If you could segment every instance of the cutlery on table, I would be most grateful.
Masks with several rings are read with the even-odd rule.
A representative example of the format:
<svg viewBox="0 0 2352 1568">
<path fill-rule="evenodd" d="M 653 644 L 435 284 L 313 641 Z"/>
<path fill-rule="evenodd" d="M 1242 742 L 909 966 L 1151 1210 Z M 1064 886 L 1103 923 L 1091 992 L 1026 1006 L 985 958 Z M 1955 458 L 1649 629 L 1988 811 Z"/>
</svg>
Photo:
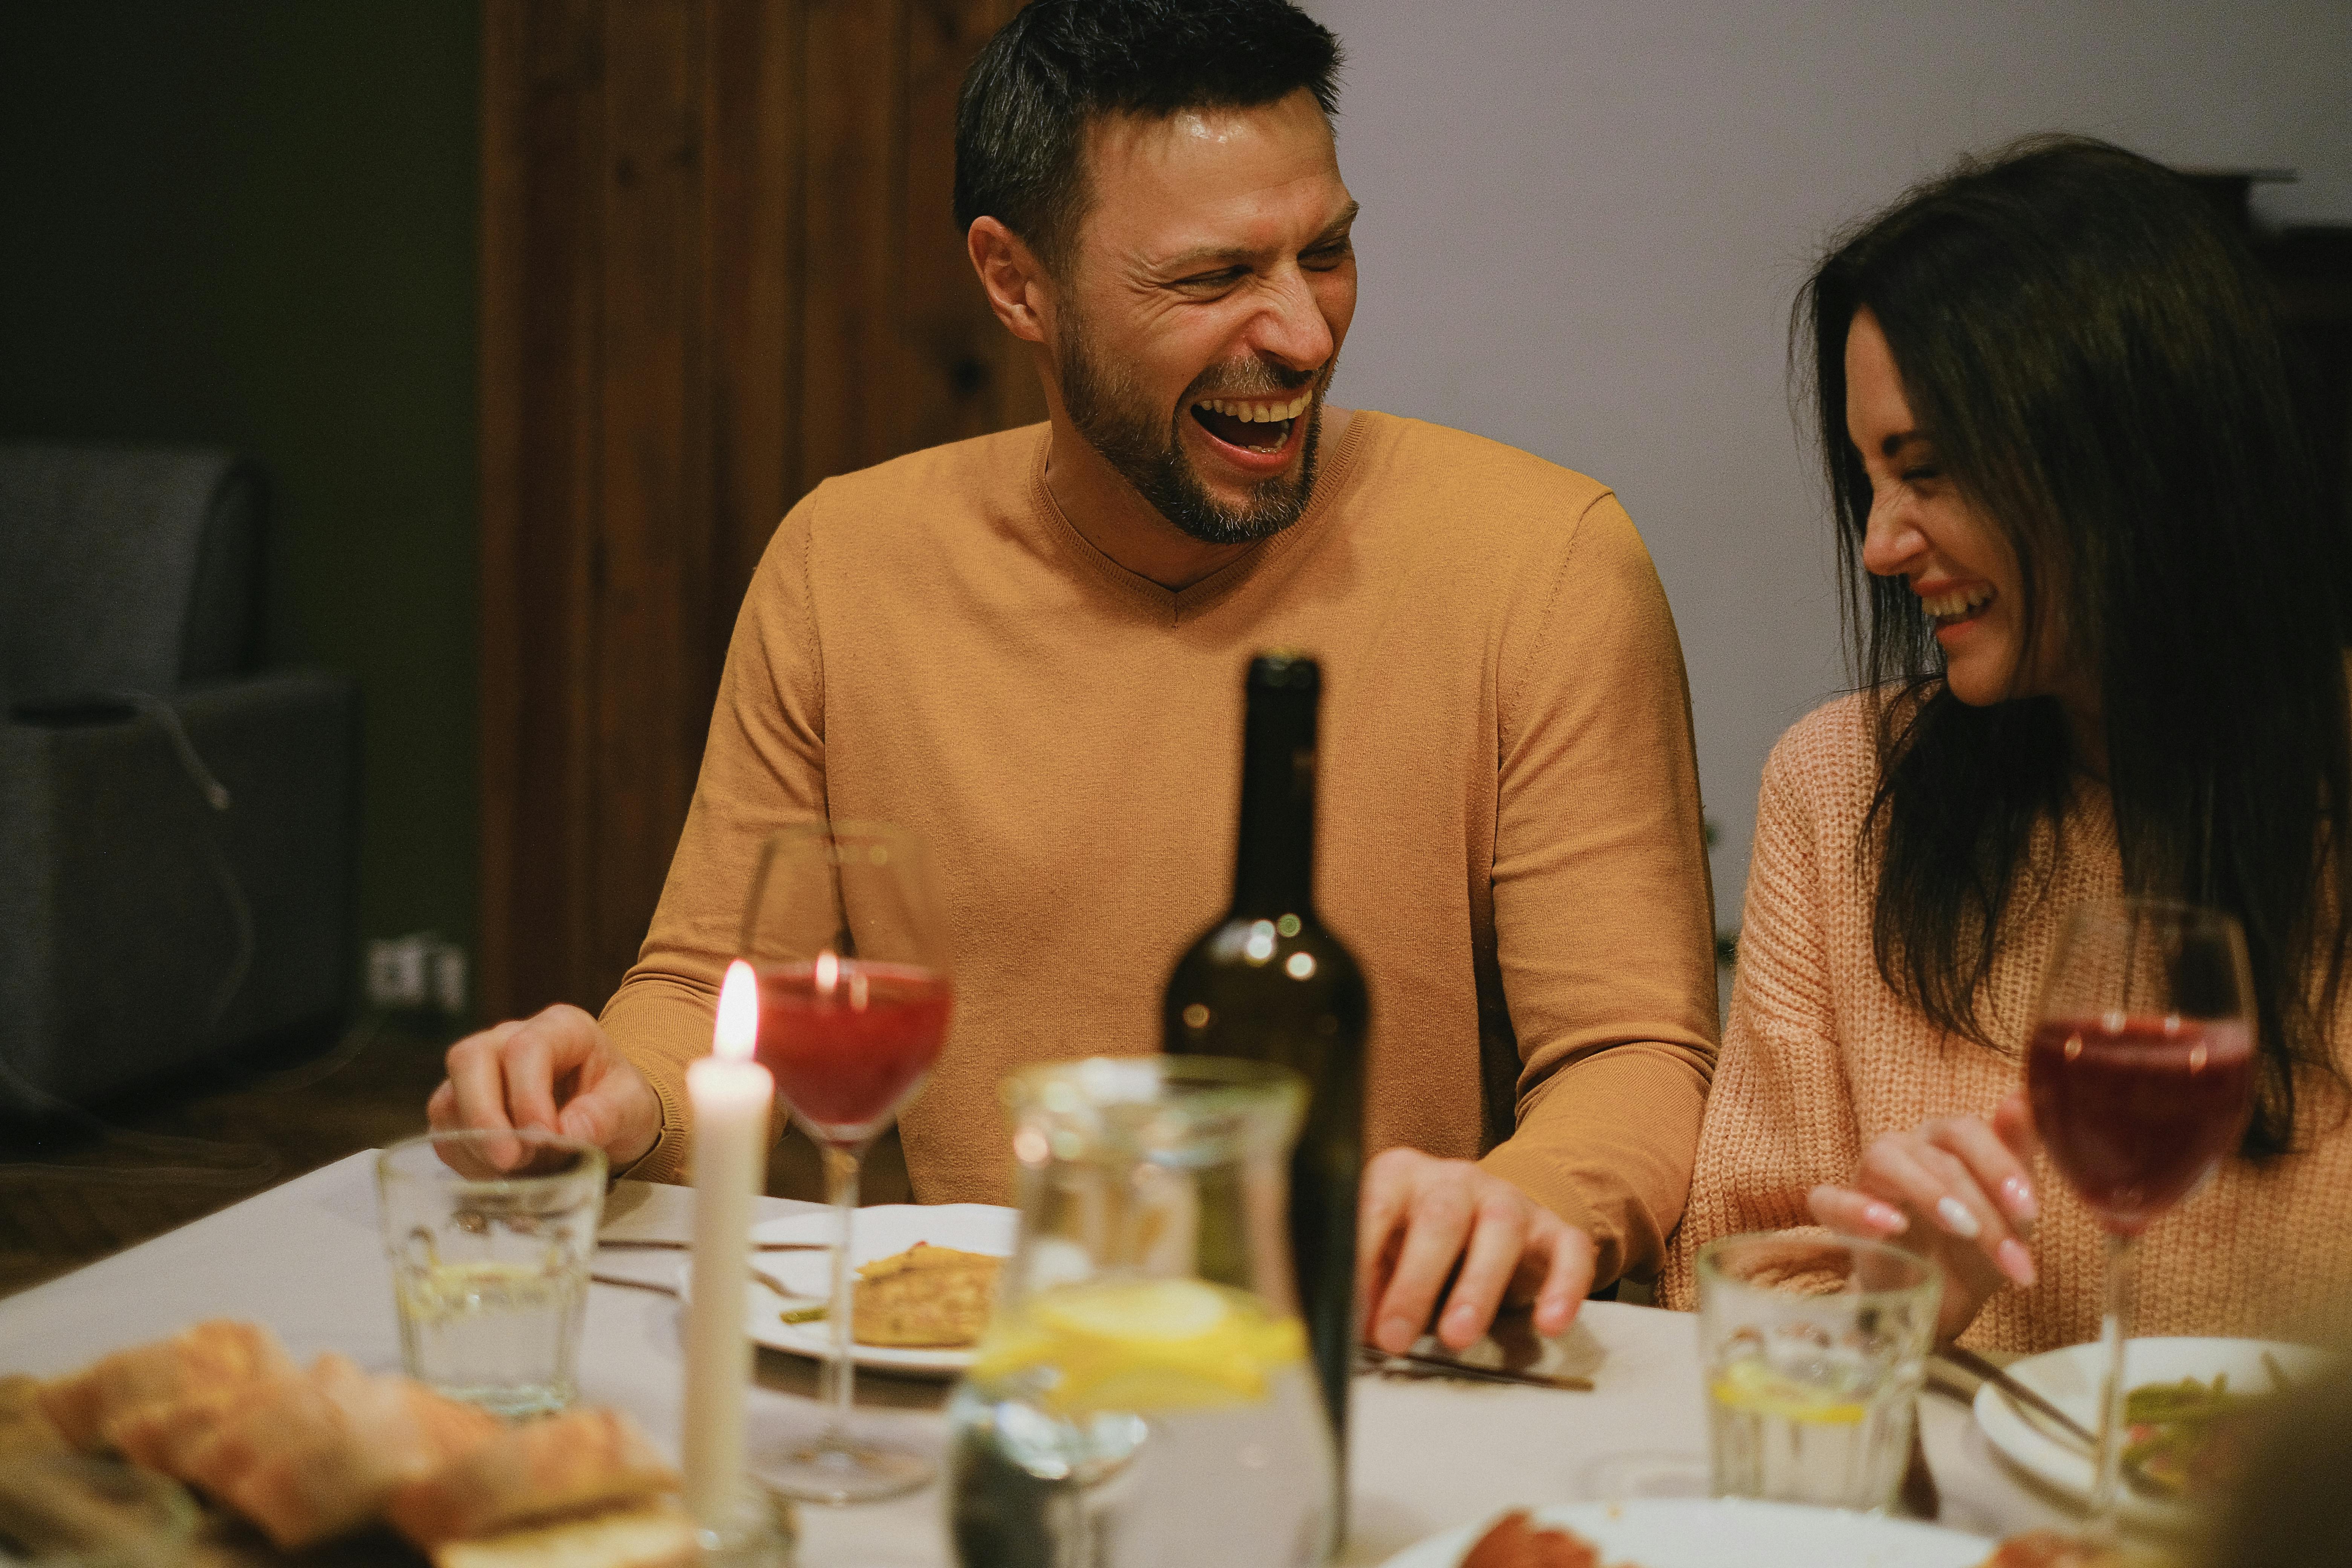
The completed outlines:
<svg viewBox="0 0 2352 1568">
<path fill-rule="evenodd" d="M 597 1243 L 598 1247 L 619 1249 L 690 1249 L 693 1244 L 687 1240 L 668 1238 L 601 1237 Z M 756 1241 L 750 1244 L 752 1251 L 827 1251 L 832 1249 L 832 1243 L 796 1241 Z"/>
<path fill-rule="evenodd" d="M 682 1297 L 684 1291 L 677 1285 L 655 1279 L 593 1271 L 588 1276 L 593 1282 L 649 1290 L 676 1297 Z M 751 1271 L 751 1278 L 781 1297 L 792 1301 L 810 1301 L 817 1299 L 793 1289 L 776 1277 L 754 1267 Z"/>
<path fill-rule="evenodd" d="M 1591 1392 L 1594 1384 L 1588 1378 L 1475 1365 L 1439 1356 L 1412 1352 L 1391 1353 L 1368 1346 L 1359 1348 L 1359 1364 L 1372 1371 L 1394 1371 L 1407 1375 L 1452 1376 L 1475 1381 L 1544 1387 L 1570 1392 Z"/>
<path fill-rule="evenodd" d="M 1981 1355 L 1954 1343 L 1939 1349 L 1935 1356 L 1996 1387 L 2030 1424 L 2037 1426 L 2054 1426 L 2069 1441 L 2095 1453 L 2097 1447 L 2096 1436 L 2053 1402 Z"/>
</svg>

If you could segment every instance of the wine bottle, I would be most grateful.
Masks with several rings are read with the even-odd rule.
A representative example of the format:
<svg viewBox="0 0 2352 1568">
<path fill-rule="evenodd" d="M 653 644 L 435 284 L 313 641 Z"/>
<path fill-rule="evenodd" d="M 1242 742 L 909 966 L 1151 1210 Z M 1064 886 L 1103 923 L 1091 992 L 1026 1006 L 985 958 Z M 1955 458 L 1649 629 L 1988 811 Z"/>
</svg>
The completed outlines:
<svg viewBox="0 0 2352 1568">
<path fill-rule="evenodd" d="M 1355 1284 L 1358 1195 L 1362 1159 L 1367 991 L 1358 963 L 1316 914 L 1313 883 L 1319 668 L 1307 657 L 1272 652 L 1254 658 L 1247 674 L 1243 776 L 1233 907 L 1178 959 L 1163 1000 L 1163 1042 L 1166 1052 L 1256 1059 L 1289 1067 L 1306 1077 L 1311 1092 L 1288 1184 L 1290 1231 L 1301 1311 L 1341 1465 L 1339 1500 L 1344 1501 L 1348 1394 L 1357 1336 Z"/>
</svg>

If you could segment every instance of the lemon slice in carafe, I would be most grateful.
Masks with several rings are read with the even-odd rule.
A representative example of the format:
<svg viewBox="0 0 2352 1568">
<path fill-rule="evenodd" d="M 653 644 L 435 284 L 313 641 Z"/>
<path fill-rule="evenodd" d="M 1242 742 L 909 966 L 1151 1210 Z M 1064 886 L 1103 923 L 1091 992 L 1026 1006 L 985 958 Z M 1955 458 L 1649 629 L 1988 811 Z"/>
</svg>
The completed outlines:
<svg viewBox="0 0 2352 1568">
<path fill-rule="evenodd" d="M 1051 1414 L 1066 1417 L 1118 1411 L 1142 1415 L 1236 1405 L 1264 1399 L 1271 1374 L 1304 1361 L 1304 1332 L 1295 1319 L 1272 1315 L 1255 1297 L 1192 1279 L 1093 1279 L 1041 1291 L 994 1325 L 978 1351 L 971 1376 L 981 1384 L 1041 1371 L 1048 1374 L 1033 1398 Z"/>
</svg>

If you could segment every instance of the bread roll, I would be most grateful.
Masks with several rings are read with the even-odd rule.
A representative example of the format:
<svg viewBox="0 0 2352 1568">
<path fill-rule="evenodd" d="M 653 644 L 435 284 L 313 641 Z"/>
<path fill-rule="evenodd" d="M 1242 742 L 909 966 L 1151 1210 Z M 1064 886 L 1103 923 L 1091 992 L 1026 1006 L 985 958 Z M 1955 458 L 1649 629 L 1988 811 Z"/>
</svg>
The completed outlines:
<svg viewBox="0 0 2352 1568">
<path fill-rule="evenodd" d="M 208 1396 L 261 1379 L 293 1373 L 294 1365 L 271 1331 L 260 1325 L 216 1319 L 200 1323 L 169 1339 L 110 1354 L 77 1373 L 44 1385 L 39 1395 L 40 1407 L 70 1444 L 88 1452 L 113 1445 L 109 1424 L 144 1405 Z"/>
</svg>

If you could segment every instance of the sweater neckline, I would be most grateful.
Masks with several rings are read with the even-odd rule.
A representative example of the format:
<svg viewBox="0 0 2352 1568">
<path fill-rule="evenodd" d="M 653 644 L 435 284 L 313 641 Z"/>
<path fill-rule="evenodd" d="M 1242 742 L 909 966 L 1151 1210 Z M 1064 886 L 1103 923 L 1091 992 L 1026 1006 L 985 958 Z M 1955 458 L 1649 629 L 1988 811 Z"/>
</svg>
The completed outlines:
<svg viewBox="0 0 2352 1568">
<path fill-rule="evenodd" d="M 1045 479 L 1054 431 L 1050 421 L 1041 426 L 1030 460 L 1030 488 L 1033 508 L 1066 551 L 1094 579 L 1121 599 L 1170 627 L 1193 620 L 1255 579 L 1266 563 L 1300 550 L 1328 529 L 1351 480 L 1357 456 L 1370 439 L 1369 424 L 1387 417 L 1371 410 L 1353 410 L 1347 427 L 1324 455 L 1313 495 L 1299 519 L 1282 531 L 1254 544 L 1213 573 L 1181 590 L 1171 590 L 1118 564 L 1087 539 L 1064 512 Z"/>
</svg>

